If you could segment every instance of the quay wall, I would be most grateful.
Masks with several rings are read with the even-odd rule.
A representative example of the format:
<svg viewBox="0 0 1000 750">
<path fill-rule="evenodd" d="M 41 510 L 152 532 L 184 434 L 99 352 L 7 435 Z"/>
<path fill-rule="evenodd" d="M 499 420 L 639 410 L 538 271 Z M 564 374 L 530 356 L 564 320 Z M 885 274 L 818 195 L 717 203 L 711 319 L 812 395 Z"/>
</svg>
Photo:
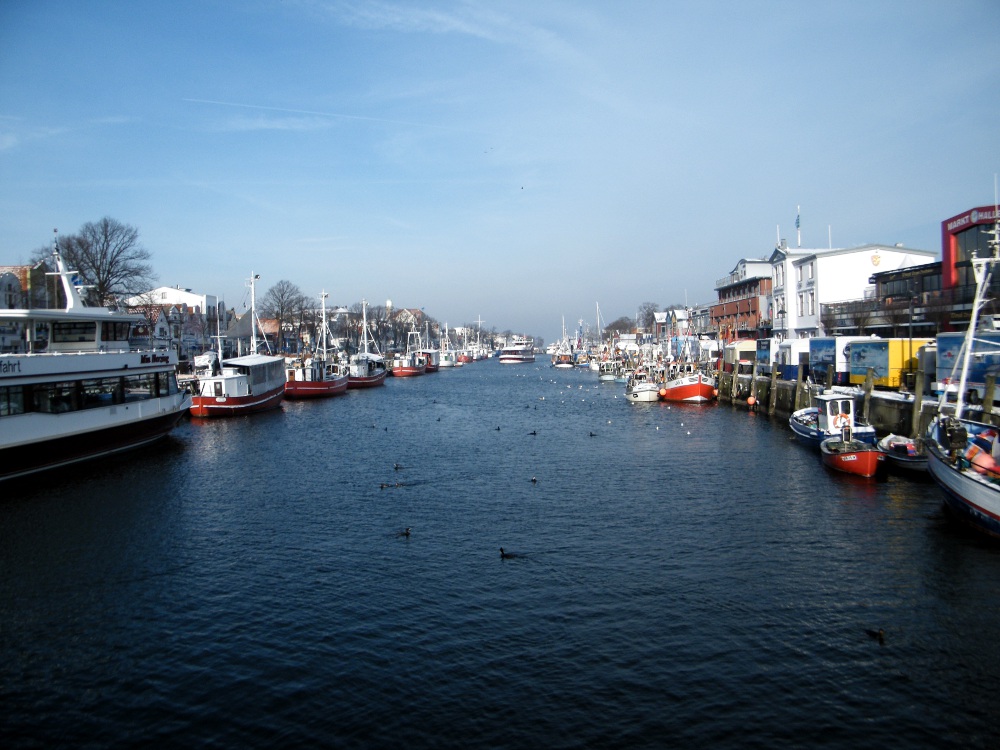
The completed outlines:
<svg viewBox="0 0 1000 750">
<path fill-rule="evenodd" d="M 800 379 L 793 381 L 781 380 L 774 376 L 718 372 L 718 401 L 740 408 L 768 415 L 785 422 L 793 411 L 812 405 L 814 395 L 822 393 L 825 387 Z M 873 425 L 879 435 L 891 433 L 914 436 L 922 435 L 937 410 L 937 398 L 923 394 L 924 372 L 917 372 L 915 393 L 921 393 L 921 398 L 896 391 L 879 391 L 872 387 L 872 378 L 854 394 L 855 412 L 859 420 Z M 967 407 L 966 414 L 969 418 L 1000 426 L 1000 416 L 994 408 L 986 412 L 981 404 Z M 986 403 L 992 403 L 993 383 L 988 383 Z M 914 403 L 921 404 L 918 413 L 914 415 Z"/>
</svg>

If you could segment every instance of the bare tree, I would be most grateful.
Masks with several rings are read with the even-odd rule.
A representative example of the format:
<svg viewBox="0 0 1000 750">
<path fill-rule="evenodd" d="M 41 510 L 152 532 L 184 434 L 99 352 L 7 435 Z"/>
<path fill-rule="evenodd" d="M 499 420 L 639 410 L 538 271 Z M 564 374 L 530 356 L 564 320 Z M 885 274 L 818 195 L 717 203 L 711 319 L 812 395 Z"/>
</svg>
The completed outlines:
<svg viewBox="0 0 1000 750">
<path fill-rule="evenodd" d="M 653 329 L 655 325 L 655 313 L 660 311 L 659 304 L 651 302 L 644 302 L 639 307 L 637 315 L 636 324 L 640 327 L 648 331 Z"/>
<path fill-rule="evenodd" d="M 61 236 L 57 240 L 60 251 L 69 270 L 77 271 L 83 283 L 92 288 L 88 296 L 100 305 L 111 304 L 118 297 L 133 296 L 151 288 L 156 277 L 150 264 L 151 253 L 140 244 L 138 229 L 109 217 L 104 217 L 100 221 L 83 224 L 78 234 Z M 35 260 L 47 258 L 52 249 L 42 247 L 32 253 Z"/>
<path fill-rule="evenodd" d="M 305 303 L 303 294 L 298 286 L 288 280 L 281 280 L 269 288 L 261 303 L 261 310 L 265 317 L 276 319 L 278 325 L 280 341 L 277 343 L 279 350 L 285 349 L 284 342 L 284 332 L 291 331 L 297 335 L 296 327 L 299 322 L 299 315 Z"/>
</svg>

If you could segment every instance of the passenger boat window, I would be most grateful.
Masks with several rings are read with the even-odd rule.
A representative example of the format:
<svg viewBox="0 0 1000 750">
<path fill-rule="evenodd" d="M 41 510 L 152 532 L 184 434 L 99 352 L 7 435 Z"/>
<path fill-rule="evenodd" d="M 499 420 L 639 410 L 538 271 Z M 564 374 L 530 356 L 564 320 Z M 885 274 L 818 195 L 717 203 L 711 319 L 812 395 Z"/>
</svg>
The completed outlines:
<svg viewBox="0 0 1000 750">
<path fill-rule="evenodd" d="M 125 398 L 126 402 L 149 399 L 153 397 L 155 392 L 155 376 L 148 374 L 125 376 Z"/>
<path fill-rule="evenodd" d="M 119 392 L 120 378 L 107 378 L 103 379 L 82 381 L 82 408 L 96 408 L 113 404 L 120 403 L 120 399 L 115 399 Z"/>
<path fill-rule="evenodd" d="M 43 413 L 63 413 L 79 409 L 78 382 L 64 382 L 59 383 L 40 385 L 35 386 L 32 393 L 34 410 Z"/>
<path fill-rule="evenodd" d="M 94 342 L 96 339 L 96 330 L 97 326 L 96 322 L 54 322 L 52 328 L 52 339 L 54 343 Z"/>
<path fill-rule="evenodd" d="M 177 383 L 174 373 L 166 372 L 162 372 L 157 374 L 158 395 L 161 397 L 178 393 L 179 389 Z"/>
<path fill-rule="evenodd" d="M 0 388 L 0 416 L 8 416 L 17 414 L 21 414 L 25 412 L 25 390 L 24 386 L 12 386 Z"/>
<path fill-rule="evenodd" d="M 106 342 L 114 341 L 121 342 L 127 342 L 130 334 L 131 324 L 126 322 L 104 322 L 102 325 L 102 339 Z"/>
</svg>

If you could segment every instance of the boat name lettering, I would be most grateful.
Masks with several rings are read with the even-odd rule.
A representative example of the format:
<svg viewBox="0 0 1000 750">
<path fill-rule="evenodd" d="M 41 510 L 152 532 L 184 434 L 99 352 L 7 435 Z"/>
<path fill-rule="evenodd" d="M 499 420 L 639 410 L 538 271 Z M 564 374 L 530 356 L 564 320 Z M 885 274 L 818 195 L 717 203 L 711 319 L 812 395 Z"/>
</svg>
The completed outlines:
<svg viewBox="0 0 1000 750">
<path fill-rule="evenodd" d="M 163 363 L 169 363 L 169 356 L 165 354 L 142 354 L 140 360 L 140 364 Z"/>
<path fill-rule="evenodd" d="M 845 456 L 841 456 L 841 460 L 844 461 L 853 461 L 857 460 L 857 456 L 853 455 L 843 455 Z"/>
<path fill-rule="evenodd" d="M 0 362 L 0 374 L 19 374 L 22 372 L 21 367 L 21 361 L 19 360 L 9 361 L 5 360 Z"/>
</svg>

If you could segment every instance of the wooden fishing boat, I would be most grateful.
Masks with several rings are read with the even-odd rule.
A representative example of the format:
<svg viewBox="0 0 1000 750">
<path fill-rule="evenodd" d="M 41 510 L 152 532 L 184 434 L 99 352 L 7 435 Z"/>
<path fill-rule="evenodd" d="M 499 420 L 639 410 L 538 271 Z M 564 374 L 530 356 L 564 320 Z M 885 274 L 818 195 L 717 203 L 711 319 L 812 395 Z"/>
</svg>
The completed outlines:
<svg viewBox="0 0 1000 750">
<path fill-rule="evenodd" d="M 886 455 L 877 446 L 849 437 L 849 431 L 845 430 L 845 436 L 827 438 L 820 443 L 820 450 L 823 463 L 830 468 L 847 473 L 862 477 L 870 478 L 884 473 L 886 465 Z"/>
</svg>

